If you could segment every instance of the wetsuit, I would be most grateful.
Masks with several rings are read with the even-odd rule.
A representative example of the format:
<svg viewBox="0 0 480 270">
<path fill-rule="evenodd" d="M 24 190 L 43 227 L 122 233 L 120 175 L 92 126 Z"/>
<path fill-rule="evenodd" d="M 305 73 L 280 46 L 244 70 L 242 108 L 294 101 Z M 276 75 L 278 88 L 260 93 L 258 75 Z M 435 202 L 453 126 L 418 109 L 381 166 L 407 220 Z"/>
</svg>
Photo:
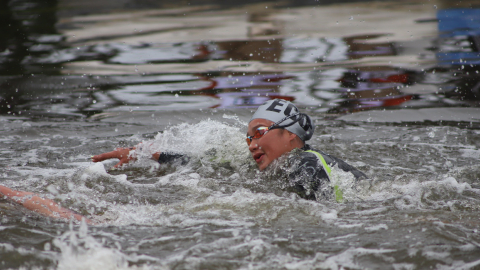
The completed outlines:
<svg viewBox="0 0 480 270">
<path fill-rule="evenodd" d="M 287 169 L 281 174 L 286 177 L 288 182 L 287 189 L 298 194 L 302 198 L 313 200 L 334 200 L 341 201 L 341 190 L 337 190 L 337 187 L 331 185 L 330 175 L 332 167 L 336 166 L 346 172 L 351 172 L 354 176 L 356 180 L 367 177 L 364 173 L 340 159 L 327 154 L 319 150 L 315 150 L 306 144 L 300 149 L 293 149 L 287 160 Z M 181 162 L 182 165 L 188 163 L 189 157 L 185 155 L 174 153 L 161 153 L 158 162 L 163 163 Z M 273 176 L 278 179 L 284 177 L 278 176 Z"/>
<path fill-rule="evenodd" d="M 306 143 L 303 148 L 296 151 L 294 150 L 288 161 L 291 168 L 287 170 L 288 179 L 290 184 L 290 190 L 293 191 L 303 198 L 313 200 L 320 200 L 324 199 L 342 201 L 342 191 L 335 186 L 332 186 L 330 178 L 331 176 L 331 168 L 336 166 L 346 172 L 349 172 L 353 174 L 356 180 L 367 177 L 364 173 L 340 159 L 327 154 L 319 150 L 313 149 Z"/>
<path fill-rule="evenodd" d="M 168 153 L 162 152 L 159 156 L 158 162 L 161 164 L 167 163 L 171 163 L 176 161 L 180 161 L 182 165 L 185 165 L 191 159 L 187 156 L 182 154 L 172 153 Z"/>
</svg>

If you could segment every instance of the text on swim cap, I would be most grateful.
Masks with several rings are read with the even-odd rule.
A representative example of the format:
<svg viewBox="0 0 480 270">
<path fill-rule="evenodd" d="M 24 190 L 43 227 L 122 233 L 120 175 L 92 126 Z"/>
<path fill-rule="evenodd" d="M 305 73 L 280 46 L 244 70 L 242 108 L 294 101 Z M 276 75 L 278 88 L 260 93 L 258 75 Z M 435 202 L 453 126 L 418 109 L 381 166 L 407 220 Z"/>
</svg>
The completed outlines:
<svg viewBox="0 0 480 270">
<path fill-rule="evenodd" d="M 270 106 L 265 110 L 274 112 L 278 113 L 281 112 L 281 109 L 277 109 L 276 107 L 278 106 L 282 107 L 286 104 L 280 100 L 276 99 L 278 100 L 274 100 Z M 293 104 L 289 103 L 286 108 L 285 107 L 284 114 L 285 116 L 289 116 L 291 113 L 292 109 L 295 109 L 296 111 L 296 107 Z"/>
</svg>

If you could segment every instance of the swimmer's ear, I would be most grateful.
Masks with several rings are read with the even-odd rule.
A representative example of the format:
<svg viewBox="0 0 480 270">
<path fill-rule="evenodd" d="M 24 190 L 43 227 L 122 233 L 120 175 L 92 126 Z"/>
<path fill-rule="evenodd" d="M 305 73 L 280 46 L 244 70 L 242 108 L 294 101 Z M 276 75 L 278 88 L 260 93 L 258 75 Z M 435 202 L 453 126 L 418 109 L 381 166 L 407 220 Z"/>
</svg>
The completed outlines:
<svg viewBox="0 0 480 270">
<path fill-rule="evenodd" d="M 299 138 L 301 137 L 297 137 L 299 136 L 295 134 L 289 131 L 288 130 L 289 141 L 294 145 L 299 146 L 303 146 L 304 144 L 304 142 Z"/>
<path fill-rule="evenodd" d="M 289 139 L 290 141 L 295 140 L 298 136 L 295 134 L 287 130 L 287 131 L 289 135 Z"/>
</svg>

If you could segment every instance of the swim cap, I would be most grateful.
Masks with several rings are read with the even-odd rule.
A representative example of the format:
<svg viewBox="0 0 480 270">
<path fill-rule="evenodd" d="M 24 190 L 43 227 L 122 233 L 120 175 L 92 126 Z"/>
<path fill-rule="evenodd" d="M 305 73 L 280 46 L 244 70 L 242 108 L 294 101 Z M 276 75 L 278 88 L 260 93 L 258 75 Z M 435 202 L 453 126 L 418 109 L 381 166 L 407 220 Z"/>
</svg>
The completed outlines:
<svg viewBox="0 0 480 270">
<path fill-rule="evenodd" d="M 292 103 L 288 101 L 280 99 L 274 99 L 266 102 L 259 106 L 257 110 L 252 117 L 249 122 L 255 119 L 264 119 L 269 120 L 275 123 L 274 126 L 283 128 L 295 134 L 303 141 L 309 140 L 313 135 L 315 126 L 312 123 L 311 118 L 307 115 L 299 112 L 298 108 Z"/>
</svg>

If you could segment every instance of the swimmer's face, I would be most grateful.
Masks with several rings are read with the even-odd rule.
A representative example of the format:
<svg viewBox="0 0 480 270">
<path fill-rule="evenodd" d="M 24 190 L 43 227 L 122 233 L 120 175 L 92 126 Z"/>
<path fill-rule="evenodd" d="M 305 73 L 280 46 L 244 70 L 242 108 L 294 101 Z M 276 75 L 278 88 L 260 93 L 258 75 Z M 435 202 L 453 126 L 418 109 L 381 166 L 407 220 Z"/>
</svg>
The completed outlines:
<svg viewBox="0 0 480 270">
<path fill-rule="evenodd" d="M 259 138 L 253 138 L 249 146 L 249 149 L 260 170 L 264 170 L 270 163 L 282 155 L 289 152 L 295 148 L 294 142 L 296 135 L 283 129 L 274 129 L 269 131 Z M 263 119 L 254 119 L 249 123 L 248 128 L 247 136 L 253 136 L 258 128 L 263 127 L 269 127 L 275 122 Z"/>
</svg>

